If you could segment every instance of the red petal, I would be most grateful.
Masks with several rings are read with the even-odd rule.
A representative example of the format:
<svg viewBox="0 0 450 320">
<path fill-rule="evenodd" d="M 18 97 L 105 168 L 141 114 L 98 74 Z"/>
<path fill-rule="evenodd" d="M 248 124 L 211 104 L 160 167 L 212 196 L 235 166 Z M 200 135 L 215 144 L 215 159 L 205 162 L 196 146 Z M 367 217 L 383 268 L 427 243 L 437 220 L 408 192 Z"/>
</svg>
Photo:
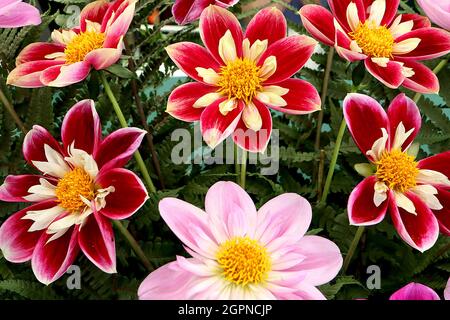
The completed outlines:
<svg viewBox="0 0 450 320">
<path fill-rule="evenodd" d="M 114 187 L 115 191 L 110 193 L 105 199 L 106 201 L 106 208 L 101 209 L 100 213 L 109 218 L 115 220 L 121 220 L 129 217 L 139 210 L 148 198 L 147 192 L 142 182 L 136 174 L 128 170 L 120 168 L 116 168 L 105 172 L 101 172 L 95 181 L 103 188 Z"/>
<path fill-rule="evenodd" d="M 38 125 L 34 125 L 32 129 L 27 134 L 24 139 L 23 146 L 23 151 L 24 157 L 28 163 L 32 164 L 32 161 L 48 161 L 45 155 L 44 146 L 45 144 L 50 146 L 53 149 L 57 151 L 62 154 L 64 154 L 62 149 L 59 144 L 51 135 L 46 129 Z"/>
<path fill-rule="evenodd" d="M 389 200 L 385 200 L 378 208 L 374 203 L 374 186 L 377 181 L 377 179 L 374 175 L 365 179 L 357 185 L 350 195 L 348 202 L 348 212 L 350 224 L 361 226 L 368 226 L 380 223 L 385 218 Z"/>
<path fill-rule="evenodd" d="M 389 26 L 396 16 L 398 11 L 400 0 L 389 0 L 391 1 L 386 1 L 386 8 L 385 13 L 381 22 L 381 25 L 385 26 Z"/>
<path fill-rule="evenodd" d="M 199 18 L 203 10 L 211 4 L 214 4 L 215 0 L 176 0 L 172 8 L 172 14 L 177 24 L 182 25 L 193 22 Z"/>
<path fill-rule="evenodd" d="M 412 38 L 417 38 L 422 39 L 416 49 L 406 54 L 398 55 L 398 57 L 403 58 L 407 58 L 415 60 L 428 60 L 437 58 L 445 55 L 450 52 L 450 33 L 444 30 L 436 28 L 421 28 L 412 31 L 401 36 L 396 39 L 397 44 L 398 43 L 404 40 Z"/>
<path fill-rule="evenodd" d="M 356 4 L 358 10 L 358 14 L 360 21 L 364 22 L 366 19 L 366 10 L 367 6 L 364 4 L 363 0 L 328 0 L 329 5 L 333 14 L 336 19 L 346 32 L 350 32 L 351 30 L 347 20 L 347 9 L 350 3 L 352 2 Z"/>
<path fill-rule="evenodd" d="M 5 258 L 9 261 L 18 263 L 28 261 L 31 259 L 35 247 L 43 232 L 42 230 L 32 232 L 28 232 L 28 230 L 34 222 L 28 219 L 22 219 L 28 211 L 49 209 L 57 204 L 53 201 L 46 201 L 44 202 L 38 203 L 15 213 L 8 218 L 0 227 L 0 248 Z"/>
<path fill-rule="evenodd" d="M 35 185 L 40 185 L 39 180 L 42 176 L 34 175 L 10 175 L 6 177 L 4 182 L 0 187 L 0 200 L 10 202 L 29 202 L 22 197 L 29 196 L 29 188 Z"/>
<path fill-rule="evenodd" d="M 286 37 L 287 31 L 287 25 L 286 20 L 283 14 L 280 10 L 275 7 L 269 7 L 259 11 L 253 18 L 248 25 L 245 34 L 245 38 L 249 39 L 251 45 L 257 40 L 263 41 L 267 39 L 269 45 L 277 41 Z"/>
<path fill-rule="evenodd" d="M 450 179 L 450 165 L 449 167 L 450 159 L 450 151 L 446 151 L 448 152 L 441 153 L 437 155 L 432 156 L 422 160 L 418 163 L 418 167 L 421 169 L 425 169 L 432 170 L 439 172 L 445 175 Z"/>
<path fill-rule="evenodd" d="M 409 137 L 402 146 L 402 150 L 406 150 L 411 144 L 419 132 L 421 127 L 421 116 L 418 108 L 414 101 L 402 93 L 397 96 L 391 103 L 388 109 L 387 113 L 390 123 L 391 143 L 393 142 L 394 136 L 397 129 L 398 125 L 402 122 L 407 132 L 413 128 L 415 129 Z"/>
<path fill-rule="evenodd" d="M 60 52 L 64 52 L 64 46 L 59 44 L 53 43 L 37 42 L 29 45 L 24 48 L 16 58 L 16 64 L 17 66 L 24 63 L 33 61 L 42 60 L 46 60 L 45 56 L 53 53 Z M 61 63 L 65 63 L 62 60 Z M 50 61 L 52 60 L 47 60 Z"/>
<path fill-rule="evenodd" d="M 414 25 L 413 26 L 413 30 L 421 28 L 426 28 L 431 27 L 431 23 L 429 19 L 426 17 L 416 14 L 402 14 L 402 17 L 401 22 L 405 22 L 408 21 L 413 20 Z"/>
<path fill-rule="evenodd" d="M 95 1 L 90 3 L 85 6 L 81 12 L 80 17 L 80 28 L 82 32 L 86 31 L 87 20 L 93 22 L 97 23 L 101 25 L 104 17 L 106 13 L 110 6 L 110 2 L 101 0 L 99 1 Z"/>
<path fill-rule="evenodd" d="M 450 190 L 445 190 L 442 188 L 437 188 L 438 192 L 437 196 L 439 200 L 443 207 L 443 209 L 439 210 L 435 210 L 433 211 L 435 215 L 438 220 L 441 232 L 448 236 L 450 236 Z"/>
<path fill-rule="evenodd" d="M 137 128 L 123 128 L 113 132 L 104 139 L 94 153 L 94 158 L 96 161 L 99 168 L 103 171 L 113 168 L 121 167 L 125 165 L 139 147 L 143 138 L 147 132 Z"/>
<path fill-rule="evenodd" d="M 343 58 L 351 62 L 354 62 L 367 59 L 367 57 L 365 54 L 353 51 L 350 48 L 351 41 L 348 36 L 339 30 L 336 30 L 336 43 L 335 48 L 337 53 Z"/>
<path fill-rule="evenodd" d="M 404 62 L 404 66 L 407 67 L 412 68 L 415 73 L 414 75 L 405 79 L 402 85 L 404 87 L 419 93 L 426 94 L 436 94 L 440 91 L 440 86 L 439 81 L 435 73 L 432 72 L 429 68 L 422 64 L 414 61 L 409 61 L 405 59 L 397 59 L 396 60 Z"/>
<path fill-rule="evenodd" d="M 194 103 L 201 97 L 216 90 L 215 87 L 209 86 L 202 83 L 194 82 L 190 83 L 187 83 L 180 86 L 173 90 L 168 99 L 167 107 L 166 111 L 172 116 L 178 119 L 183 121 L 192 122 L 200 120 L 201 115 L 204 110 L 204 108 L 193 107 Z"/>
<path fill-rule="evenodd" d="M 116 257 L 114 233 L 111 222 L 99 213 L 94 213 L 86 219 L 87 220 L 80 229 L 79 238 L 79 244 L 82 251 L 98 268 L 107 273 L 116 273 Z"/>
<path fill-rule="evenodd" d="M 243 149 L 250 152 L 264 152 L 266 149 L 270 139 L 272 131 L 272 118 L 269 109 L 263 104 L 255 99 L 254 101 L 253 101 L 262 119 L 262 125 L 261 129 L 257 132 L 251 129 L 247 128 L 243 120 L 241 119 L 238 124 L 233 134 L 233 139 L 236 144 Z"/>
<path fill-rule="evenodd" d="M 402 72 L 402 66 L 400 63 L 393 61 L 389 61 L 386 67 L 382 67 L 373 62 L 370 58 L 365 60 L 365 64 L 368 71 L 377 79 L 389 88 L 394 89 L 398 88 L 404 82 L 405 78 Z"/>
<path fill-rule="evenodd" d="M 301 69 L 310 58 L 314 52 L 317 42 L 313 39 L 307 36 L 301 35 L 296 36 L 290 36 L 277 41 L 268 47 L 268 48 L 261 57 L 258 63 L 259 66 L 262 66 L 266 58 L 272 56 L 276 56 L 277 67 L 275 73 L 266 80 L 264 84 L 275 84 L 289 78 Z"/>
<path fill-rule="evenodd" d="M 76 83 L 83 81 L 89 75 L 91 68 L 90 64 L 84 61 L 83 61 L 68 65 L 59 65 L 48 68 L 42 72 L 40 76 L 40 80 L 45 86 L 58 87 L 64 87 Z"/>
<path fill-rule="evenodd" d="M 417 215 L 412 214 L 397 206 L 393 196 L 390 197 L 389 209 L 394 226 L 402 239 L 411 246 L 419 251 L 423 252 L 429 249 L 434 245 L 438 238 L 439 232 L 439 225 L 437 220 L 433 213 L 419 197 L 412 193 L 405 194 L 414 204 Z"/>
<path fill-rule="evenodd" d="M 82 100 L 73 106 L 66 115 L 63 121 L 61 131 L 62 139 L 65 150 L 74 143 L 75 148 L 83 150 L 92 155 L 100 143 L 102 137 L 101 122 L 95 109 L 94 100 Z"/>
<path fill-rule="evenodd" d="M 323 7 L 319 5 L 304 5 L 300 10 L 300 14 L 302 22 L 307 31 L 315 38 L 320 41 L 329 46 L 334 46 L 335 32 L 336 32 L 333 20 L 333 16 L 328 10 Z"/>
<path fill-rule="evenodd" d="M 211 5 L 204 10 L 201 15 L 199 27 L 200 29 L 200 34 L 204 44 L 211 54 L 221 65 L 223 62 L 218 52 L 220 39 L 224 36 L 227 30 L 230 30 L 235 42 L 238 56 L 242 57 L 242 50 L 243 34 L 242 29 L 238 20 L 232 13 L 225 9 L 215 5 Z M 199 60 L 198 57 L 194 57 Z"/>
<path fill-rule="evenodd" d="M 40 78 L 44 70 L 55 67 L 60 67 L 65 61 L 53 60 L 39 60 L 37 61 L 32 61 L 20 64 L 14 70 L 9 73 L 7 80 L 7 84 L 19 87 L 28 88 L 37 88 L 45 86 L 42 82 Z"/>
</svg>

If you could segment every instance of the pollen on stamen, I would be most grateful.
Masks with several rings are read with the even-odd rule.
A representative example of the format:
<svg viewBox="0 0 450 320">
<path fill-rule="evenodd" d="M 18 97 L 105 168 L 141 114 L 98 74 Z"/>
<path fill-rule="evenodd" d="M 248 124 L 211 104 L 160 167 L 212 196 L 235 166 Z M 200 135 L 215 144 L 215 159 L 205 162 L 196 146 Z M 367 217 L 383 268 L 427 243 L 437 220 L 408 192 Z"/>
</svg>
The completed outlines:
<svg viewBox="0 0 450 320">
<path fill-rule="evenodd" d="M 395 43 L 394 38 L 391 32 L 387 27 L 383 26 L 378 26 L 371 22 L 360 23 L 357 28 L 353 32 L 349 33 L 350 37 L 356 42 L 363 52 L 365 54 L 371 57 L 382 58 L 392 58 L 393 47 Z"/>
<path fill-rule="evenodd" d="M 81 196 L 90 201 L 95 198 L 95 187 L 92 178 L 81 168 L 75 168 L 66 174 L 58 183 L 55 192 L 57 201 L 61 207 L 72 213 L 79 212 L 87 205 L 82 201 Z"/>
<path fill-rule="evenodd" d="M 67 64 L 71 64 L 82 61 L 84 60 L 87 54 L 96 49 L 102 48 L 106 37 L 104 33 L 97 32 L 93 31 L 89 31 L 84 33 L 81 33 L 74 37 L 70 43 L 68 43 L 64 52 L 65 58 Z"/>
</svg>

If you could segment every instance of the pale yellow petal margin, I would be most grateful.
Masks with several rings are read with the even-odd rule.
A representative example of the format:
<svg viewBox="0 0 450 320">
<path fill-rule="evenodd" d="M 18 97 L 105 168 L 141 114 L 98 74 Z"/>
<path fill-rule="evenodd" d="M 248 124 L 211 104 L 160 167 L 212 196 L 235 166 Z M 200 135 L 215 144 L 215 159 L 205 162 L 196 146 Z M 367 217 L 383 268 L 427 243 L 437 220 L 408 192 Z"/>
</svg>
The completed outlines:
<svg viewBox="0 0 450 320">
<path fill-rule="evenodd" d="M 370 15 L 368 19 L 369 21 L 373 22 L 377 26 L 381 25 L 381 22 L 383 18 L 386 11 L 386 0 L 375 0 L 372 4 L 370 8 Z"/>
<path fill-rule="evenodd" d="M 410 38 L 394 44 L 392 53 L 396 55 L 400 55 L 409 53 L 418 47 L 419 43 L 421 42 L 421 38 Z"/>
<path fill-rule="evenodd" d="M 232 98 L 233 99 L 223 101 L 223 102 L 219 104 L 219 110 L 221 114 L 225 116 L 226 115 L 231 111 L 238 107 L 238 102 L 236 99 Z"/>
<path fill-rule="evenodd" d="M 223 61 L 227 64 L 230 62 L 235 61 L 237 58 L 236 44 L 230 30 L 227 30 L 225 34 L 219 41 L 219 47 L 218 52 Z"/>
<path fill-rule="evenodd" d="M 195 102 L 193 105 L 194 108 L 201 108 L 206 107 L 210 105 L 215 101 L 222 97 L 222 94 L 221 94 L 217 92 L 213 92 L 204 95 L 197 100 Z"/>
<path fill-rule="evenodd" d="M 250 42 L 246 37 L 243 42 L 243 52 L 244 58 L 246 58 L 255 62 L 257 62 L 262 55 L 266 50 L 268 46 L 268 40 L 262 40 L 264 41 L 257 40 L 254 42 L 252 46 L 250 46 Z"/>
<path fill-rule="evenodd" d="M 402 15 L 399 15 L 394 21 L 389 29 L 394 38 L 396 38 L 411 31 L 413 28 L 414 24 L 413 20 L 405 21 L 406 22 L 401 22 L 402 18 Z"/>
<path fill-rule="evenodd" d="M 262 125 L 262 118 L 258 110 L 252 101 L 244 108 L 242 115 L 242 119 L 244 123 L 247 127 L 248 128 L 254 131 L 258 131 L 261 129 Z"/>
<path fill-rule="evenodd" d="M 287 102 L 281 97 L 284 95 L 288 93 L 289 91 L 290 90 L 279 86 L 265 86 L 267 87 L 263 87 L 263 90 L 257 94 L 257 98 L 262 102 L 269 105 L 277 107 L 283 107 L 287 105 Z"/>
<path fill-rule="evenodd" d="M 265 60 L 262 67 L 261 68 L 259 74 L 261 81 L 264 81 L 274 74 L 277 68 L 277 61 L 275 56 L 270 56 L 265 59 Z"/>
<path fill-rule="evenodd" d="M 360 21 L 358 14 L 358 10 L 356 5 L 354 2 L 350 2 L 350 4 L 348 5 L 346 13 L 347 21 L 352 31 L 355 31 L 359 25 Z"/>
<path fill-rule="evenodd" d="M 213 85 L 216 85 L 220 79 L 220 77 L 214 69 L 210 68 L 207 69 L 199 67 L 194 68 L 197 72 L 198 76 L 202 78 L 205 83 Z"/>
</svg>

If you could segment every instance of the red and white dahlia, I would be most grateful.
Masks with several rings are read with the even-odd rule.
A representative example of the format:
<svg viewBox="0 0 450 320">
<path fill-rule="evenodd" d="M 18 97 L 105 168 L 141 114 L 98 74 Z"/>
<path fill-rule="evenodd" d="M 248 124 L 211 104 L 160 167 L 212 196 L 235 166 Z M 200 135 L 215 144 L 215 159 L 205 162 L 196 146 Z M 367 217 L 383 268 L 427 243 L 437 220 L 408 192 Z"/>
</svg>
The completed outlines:
<svg viewBox="0 0 450 320">
<path fill-rule="evenodd" d="M 201 15 L 202 11 L 210 5 L 214 4 L 224 8 L 227 8 L 236 4 L 240 0 L 176 0 L 172 8 L 172 13 L 175 20 L 179 25 L 184 25 L 192 22 L 198 19 Z"/>
<path fill-rule="evenodd" d="M 8 75 L 7 83 L 18 87 L 33 88 L 45 86 L 64 87 L 84 80 L 89 74 L 92 67 L 97 70 L 108 68 L 120 59 L 124 45 L 123 38 L 127 31 L 134 16 L 136 0 L 117 0 L 110 2 L 100 0 L 88 4 L 81 12 L 79 26 L 69 30 L 56 30 L 51 33 L 52 43 L 41 42 L 33 43 L 24 48 L 16 59 L 16 68 Z"/>
<path fill-rule="evenodd" d="M 361 151 L 367 156 L 371 164 L 360 164 L 355 167 L 359 173 L 366 177 L 352 192 L 349 198 L 348 205 L 349 220 L 352 225 L 365 226 L 377 224 L 383 220 L 388 211 L 395 227 L 401 238 L 408 244 L 422 252 L 431 248 L 435 243 L 439 234 L 439 228 L 445 235 L 450 235 L 450 168 L 448 164 L 450 160 L 450 151 L 418 161 L 415 160 L 415 155 L 409 154 L 409 149 L 414 139 L 421 129 L 421 116 L 415 103 L 403 94 L 398 95 L 392 102 L 386 113 L 377 101 L 367 96 L 359 94 L 349 94 L 344 101 L 344 115 L 353 138 Z"/>
<path fill-rule="evenodd" d="M 244 34 L 237 18 L 227 10 L 217 6 L 212 5 L 204 10 L 200 18 L 200 32 L 205 48 L 194 43 L 186 42 L 177 43 L 167 47 L 168 54 L 181 70 L 197 82 L 184 84 L 174 90 L 168 99 L 167 112 L 177 119 L 192 122 L 200 120 L 202 134 L 205 141 L 212 149 L 232 133 L 235 142 L 243 149 L 254 152 L 264 151 L 270 138 L 272 127 L 272 120 L 269 108 L 291 114 L 306 114 L 319 110 L 321 103 L 317 90 L 308 82 L 298 79 L 288 79 L 294 74 L 299 71 L 311 56 L 317 43 L 314 39 L 301 35 L 286 37 L 287 28 L 285 19 L 281 11 L 275 8 L 268 8 L 260 11 L 250 22 Z"/>
<path fill-rule="evenodd" d="M 11 202 L 32 202 L 33 204 L 9 217 L 0 227 L 0 248 L 6 260 L 17 263 L 31 261 L 33 271 L 38 280 L 47 285 L 63 275 L 74 261 L 80 250 L 98 267 L 106 273 L 116 273 L 116 258 L 114 236 L 111 221 L 128 218 L 138 210 L 148 198 L 146 189 L 140 179 L 132 172 L 122 168 L 138 148 L 145 134 L 142 130 L 135 128 L 120 129 L 102 139 L 100 119 L 91 100 L 84 100 L 73 106 L 64 119 L 61 132 L 62 144 L 58 143 L 44 127 L 36 126 L 26 135 L 23 146 L 23 151 L 26 161 L 40 171 L 41 175 L 26 175 L 8 176 L 0 189 L 0 200 Z"/>
<path fill-rule="evenodd" d="M 327 45 L 335 47 L 339 55 L 351 62 L 363 60 L 368 71 L 377 79 L 390 88 L 397 88 L 401 86 L 420 93 L 439 93 L 439 83 L 435 74 L 429 69 L 416 61 L 433 59 L 444 55 L 450 52 L 450 33 L 442 29 L 432 28 L 428 18 L 415 14 L 397 14 L 400 0 L 328 0 L 332 13 L 318 5 L 307 5 L 301 8 L 300 13 L 305 28 L 317 39 Z"/>
<path fill-rule="evenodd" d="M 316 287 L 332 280 L 338 273 L 342 265 L 342 256 L 338 247 L 331 241 L 322 237 L 313 235 L 305 235 L 310 225 L 312 217 L 311 207 L 307 200 L 295 193 L 288 193 L 277 196 L 257 210 L 250 196 L 239 186 L 232 182 L 218 182 L 211 187 L 206 194 L 204 211 L 190 204 L 175 198 L 164 198 L 159 205 L 161 216 L 171 229 L 184 244 L 191 258 L 178 256 L 176 261 L 167 264 L 152 272 L 140 285 L 138 295 L 140 299 L 155 300 L 165 299 L 186 300 L 202 300 L 219 299 L 223 300 L 266 299 L 325 300 L 324 296 Z"/>
</svg>

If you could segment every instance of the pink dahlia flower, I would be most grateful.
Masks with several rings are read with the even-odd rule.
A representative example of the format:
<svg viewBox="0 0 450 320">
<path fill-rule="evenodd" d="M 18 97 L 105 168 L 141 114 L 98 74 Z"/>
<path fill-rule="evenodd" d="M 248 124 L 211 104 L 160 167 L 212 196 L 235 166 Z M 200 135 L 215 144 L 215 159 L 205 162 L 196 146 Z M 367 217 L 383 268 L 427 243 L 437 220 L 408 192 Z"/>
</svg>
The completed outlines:
<svg viewBox="0 0 450 320">
<path fill-rule="evenodd" d="M 450 33 L 444 30 L 431 27 L 428 19 L 416 14 L 397 14 L 400 0 L 328 0 L 332 13 L 319 5 L 308 5 L 301 8 L 300 12 L 304 26 L 314 37 L 329 46 L 334 46 L 339 55 L 351 62 L 364 61 L 367 70 L 377 79 L 390 88 L 397 88 L 401 86 L 420 93 L 439 93 L 439 83 L 435 74 L 429 69 L 417 61 L 433 59 L 444 55 L 450 52 Z"/>
<path fill-rule="evenodd" d="M 92 67 L 97 70 L 105 69 L 117 62 L 121 58 L 123 47 L 123 39 L 130 25 L 134 15 L 136 0 L 116 0 L 112 3 L 102 0 L 89 3 L 82 11 L 80 17 L 80 25 L 70 30 L 56 30 L 51 33 L 52 43 L 39 42 L 31 44 L 24 48 L 16 60 L 16 68 L 8 75 L 7 84 L 27 88 L 34 88 L 46 86 L 63 87 L 82 81 L 89 75 Z"/>
<path fill-rule="evenodd" d="M 438 238 L 439 231 L 450 236 L 450 168 L 448 164 L 450 160 L 450 151 L 418 161 L 414 160 L 416 156 L 409 153 L 409 148 L 420 130 L 421 126 L 421 116 L 415 103 L 403 94 L 398 95 L 392 102 L 386 113 L 379 103 L 370 97 L 359 94 L 349 94 L 344 101 L 344 115 L 352 136 L 361 151 L 367 156 L 371 164 L 360 164 L 355 166 L 359 173 L 367 177 L 351 193 L 348 203 L 348 213 L 351 224 L 361 226 L 375 225 L 383 220 L 389 211 L 394 225 L 402 239 L 411 246 L 423 252 L 433 246 Z"/>
<path fill-rule="evenodd" d="M 414 282 L 405 286 L 397 291 L 391 296 L 389 300 L 440 300 L 439 295 L 432 289 L 427 286 L 423 285 L 419 283 L 414 283 Z"/>
<path fill-rule="evenodd" d="M 22 2 L 22 0 L 0 0 L 0 28 L 14 28 L 32 25 L 39 25 L 41 22 L 40 13 L 38 9 L 31 5 L 26 3 Z"/>
<path fill-rule="evenodd" d="M 288 79 L 303 67 L 312 54 L 317 43 L 314 39 L 302 35 L 286 37 L 286 21 L 281 11 L 275 8 L 268 8 L 261 11 L 251 20 L 244 34 L 237 18 L 227 10 L 217 6 L 211 5 L 204 10 L 200 18 L 200 32 L 205 48 L 194 43 L 184 42 L 173 44 L 167 47 L 167 51 L 172 60 L 190 77 L 197 81 L 181 85 L 173 91 L 168 100 L 167 112 L 177 119 L 192 122 L 200 120 L 202 134 L 205 141 L 212 149 L 232 133 L 235 142 L 243 149 L 254 152 L 260 152 L 266 149 L 272 131 L 272 120 L 269 108 L 291 114 L 305 114 L 319 110 L 321 103 L 317 90 L 308 82 L 298 79 Z"/>
<path fill-rule="evenodd" d="M 205 201 L 205 211 L 183 201 L 173 198 L 163 199 L 159 205 L 161 216 L 171 229 L 184 244 L 186 249 L 192 258 L 178 256 L 176 261 L 166 264 L 150 274 L 140 286 L 138 293 L 140 299 L 238 299 L 326 299 L 316 287 L 330 281 L 336 276 L 342 265 L 342 257 L 338 247 L 332 242 L 322 237 L 305 235 L 312 218 L 311 206 L 306 200 L 297 194 L 289 193 L 281 195 L 269 201 L 257 211 L 251 198 L 241 187 L 232 182 L 218 182 L 209 189 Z"/>
<path fill-rule="evenodd" d="M 203 10 L 210 5 L 217 5 L 224 8 L 227 8 L 236 4 L 240 0 L 225 0 L 221 1 L 217 0 L 176 0 L 172 8 L 172 13 L 174 17 L 176 22 L 180 25 L 182 25 L 193 22 L 199 18 Z"/>
<path fill-rule="evenodd" d="M 61 132 L 62 144 L 58 143 L 44 127 L 36 126 L 25 136 L 23 147 L 24 157 L 28 163 L 40 171 L 41 175 L 26 175 L 8 176 L 0 189 L 0 200 L 11 202 L 29 202 L 33 204 L 9 217 L 0 227 L 0 248 L 6 260 L 17 263 L 31 261 L 33 271 L 38 280 L 47 285 L 63 275 L 74 261 L 80 250 L 98 267 L 106 273 L 116 273 L 116 257 L 113 231 L 111 221 L 129 218 L 143 205 L 147 198 L 147 192 L 140 179 L 132 172 L 122 168 L 139 146 L 145 134 L 142 130 L 135 128 L 120 129 L 102 139 L 100 120 L 91 100 L 84 100 L 73 106 L 64 119 Z"/>
<path fill-rule="evenodd" d="M 446 288 L 444 292 L 444 296 L 446 300 L 450 300 L 450 278 L 449 278 Z"/>
<path fill-rule="evenodd" d="M 450 1 L 446 0 L 417 0 L 417 1 L 426 14 L 431 20 L 433 22 L 446 30 L 450 30 Z"/>
</svg>

